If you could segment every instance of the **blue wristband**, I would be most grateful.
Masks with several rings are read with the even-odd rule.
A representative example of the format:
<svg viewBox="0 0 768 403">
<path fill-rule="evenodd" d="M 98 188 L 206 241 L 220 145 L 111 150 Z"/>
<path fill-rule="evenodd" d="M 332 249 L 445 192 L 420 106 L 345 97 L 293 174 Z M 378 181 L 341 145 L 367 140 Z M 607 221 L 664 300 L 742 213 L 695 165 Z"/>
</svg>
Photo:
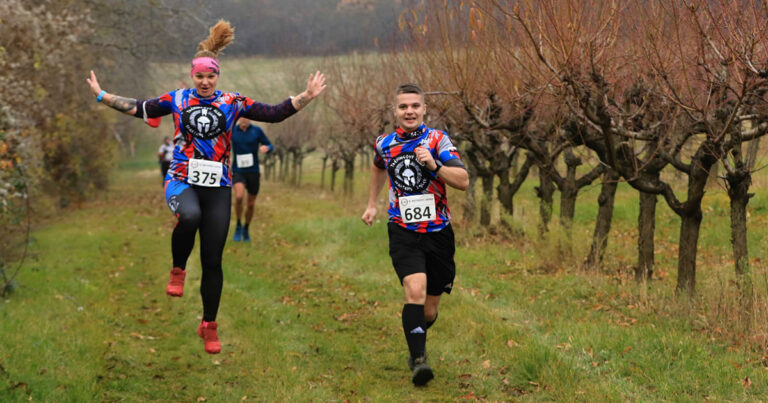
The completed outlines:
<svg viewBox="0 0 768 403">
<path fill-rule="evenodd" d="M 103 97 L 107 92 L 104 90 L 102 90 L 98 95 L 96 99 L 96 101 L 97 103 L 102 101 Z"/>
</svg>

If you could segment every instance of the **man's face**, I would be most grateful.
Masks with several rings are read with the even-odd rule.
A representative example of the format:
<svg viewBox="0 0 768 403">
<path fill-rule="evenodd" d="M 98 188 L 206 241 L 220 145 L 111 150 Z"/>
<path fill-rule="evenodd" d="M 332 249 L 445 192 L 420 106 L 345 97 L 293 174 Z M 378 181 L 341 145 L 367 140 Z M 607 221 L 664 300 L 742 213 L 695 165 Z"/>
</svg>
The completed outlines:
<svg viewBox="0 0 768 403">
<path fill-rule="evenodd" d="M 424 115 L 426 112 L 426 106 L 422 95 L 410 93 L 396 95 L 396 100 L 394 113 L 396 122 L 398 126 L 407 132 L 417 129 L 423 122 Z"/>
</svg>

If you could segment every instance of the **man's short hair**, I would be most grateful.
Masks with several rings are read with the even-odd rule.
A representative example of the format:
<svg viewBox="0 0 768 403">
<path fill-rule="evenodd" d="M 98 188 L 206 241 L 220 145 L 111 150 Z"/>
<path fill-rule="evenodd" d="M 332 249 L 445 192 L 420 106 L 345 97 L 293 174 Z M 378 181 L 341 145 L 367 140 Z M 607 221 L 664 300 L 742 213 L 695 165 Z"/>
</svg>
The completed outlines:
<svg viewBox="0 0 768 403">
<path fill-rule="evenodd" d="M 409 83 L 405 83 L 397 87 L 395 95 L 412 93 L 414 94 L 418 94 L 424 97 L 424 91 L 417 84 Z"/>
</svg>

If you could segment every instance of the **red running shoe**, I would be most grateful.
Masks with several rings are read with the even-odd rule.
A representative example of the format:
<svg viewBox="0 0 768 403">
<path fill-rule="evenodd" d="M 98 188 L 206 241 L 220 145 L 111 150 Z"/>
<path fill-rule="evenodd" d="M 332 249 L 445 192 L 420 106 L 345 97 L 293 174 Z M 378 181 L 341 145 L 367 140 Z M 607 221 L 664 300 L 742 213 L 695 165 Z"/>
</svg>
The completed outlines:
<svg viewBox="0 0 768 403">
<path fill-rule="evenodd" d="M 181 297 L 183 296 L 183 289 L 186 273 L 185 271 L 178 267 L 174 267 L 170 273 L 170 278 L 166 290 L 166 294 L 170 296 Z"/>
<path fill-rule="evenodd" d="M 205 351 L 210 354 L 216 354 L 220 353 L 221 349 L 221 344 L 218 338 L 217 331 L 217 324 L 214 320 L 210 322 L 202 321 L 198 328 L 197 332 L 200 337 L 204 339 L 205 344 L 204 345 Z"/>
</svg>

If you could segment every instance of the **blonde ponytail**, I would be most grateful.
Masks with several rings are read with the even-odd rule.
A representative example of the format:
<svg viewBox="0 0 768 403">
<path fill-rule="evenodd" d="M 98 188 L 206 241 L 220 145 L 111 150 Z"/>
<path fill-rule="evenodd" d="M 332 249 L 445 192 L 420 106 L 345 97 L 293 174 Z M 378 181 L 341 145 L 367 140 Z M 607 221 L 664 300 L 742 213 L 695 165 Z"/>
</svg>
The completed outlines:
<svg viewBox="0 0 768 403">
<path fill-rule="evenodd" d="M 217 58 L 219 52 L 232 42 L 234 38 L 234 29 L 227 20 L 219 20 L 214 26 L 209 29 L 209 36 L 204 40 L 199 43 L 197 52 L 195 54 L 194 58 L 203 57 L 208 57 Z"/>
</svg>

